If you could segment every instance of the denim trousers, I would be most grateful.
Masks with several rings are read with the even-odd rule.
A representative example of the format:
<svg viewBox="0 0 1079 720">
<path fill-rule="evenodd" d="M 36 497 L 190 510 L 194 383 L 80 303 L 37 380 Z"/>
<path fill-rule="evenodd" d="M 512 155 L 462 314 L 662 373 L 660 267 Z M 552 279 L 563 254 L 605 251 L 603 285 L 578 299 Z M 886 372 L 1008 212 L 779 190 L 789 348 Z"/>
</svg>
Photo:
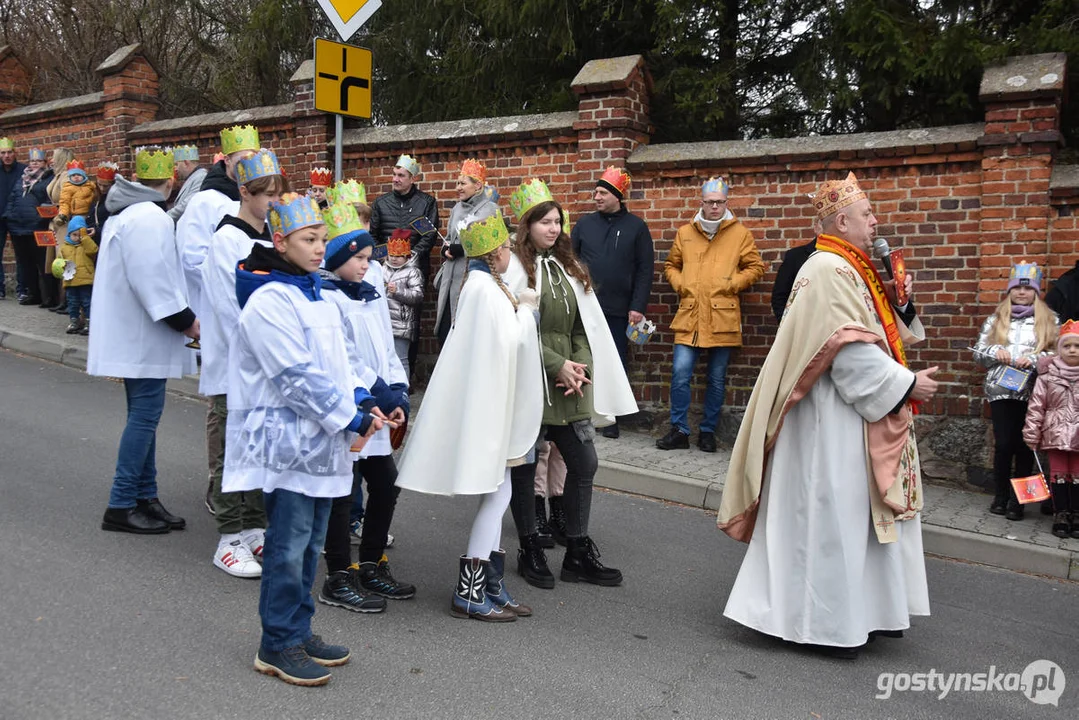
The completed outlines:
<svg viewBox="0 0 1079 720">
<path fill-rule="evenodd" d="M 127 423 L 121 436 L 114 478 L 108 504 L 109 508 L 133 508 L 139 500 L 156 498 L 158 494 L 156 480 L 156 431 L 165 403 L 166 379 L 124 378 L 124 383 L 127 405 Z"/>
<path fill-rule="evenodd" d="M 89 321 L 92 295 L 92 285 L 82 285 L 66 287 L 67 307 L 69 318 L 72 322 L 78 322 L 81 310 L 86 319 Z"/>
<path fill-rule="evenodd" d="M 696 364 L 702 348 L 679 344 L 674 344 L 670 398 L 671 406 L 671 424 L 684 434 L 689 436 L 688 413 L 691 395 L 690 386 Z M 715 433 L 724 401 L 727 369 L 732 349 L 728 347 L 709 348 L 708 374 L 704 413 L 699 432 Z"/>
<path fill-rule="evenodd" d="M 315 609 L 311 591 L 325 537 L 332 499 L 311 497 L 281 489 L 263 495 L 269 523 L 265 536 L 259 607 L 262 629 L 261 647 L 267 651 L 275 652 L 302 644 L 312 635 L 311 622 Z"/>
</svg>

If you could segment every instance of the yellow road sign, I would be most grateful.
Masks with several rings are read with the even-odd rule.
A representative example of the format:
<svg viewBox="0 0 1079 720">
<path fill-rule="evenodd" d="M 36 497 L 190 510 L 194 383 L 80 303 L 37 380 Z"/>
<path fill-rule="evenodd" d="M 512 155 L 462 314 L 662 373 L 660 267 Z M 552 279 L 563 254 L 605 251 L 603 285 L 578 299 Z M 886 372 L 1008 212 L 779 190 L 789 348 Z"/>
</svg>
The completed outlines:
<svg viewBox="0 0 1079 720">
<path fill-rule="evenodd" d="M 354 117 L 371 118 L 371 100 L 372 54 L 370 50 L 319 38 L 315 39 L 315 80 L 314 84 L 315 108 L 320 111 Z"/>
<path fill-rule="evenodd" d="M 318 0 L 319 4 L 340 35 L 343 41 L 347 41 L 381 6 L 381 0 Z"/>
</svg>

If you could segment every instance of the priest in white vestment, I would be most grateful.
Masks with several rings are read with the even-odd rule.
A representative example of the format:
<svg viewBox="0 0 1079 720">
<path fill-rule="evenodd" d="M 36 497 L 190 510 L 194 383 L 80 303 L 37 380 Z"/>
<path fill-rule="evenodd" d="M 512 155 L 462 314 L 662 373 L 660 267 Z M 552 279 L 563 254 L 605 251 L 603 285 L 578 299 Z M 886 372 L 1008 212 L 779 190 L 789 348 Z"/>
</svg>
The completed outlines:
<svg viewBox="0 0 1079 720">
<path fill-rule="evenodd" d="M 799 271 L 776 337 L 753 390 L 732 455 L 718 519 L 720 529 L 750 544 L 723 614 L 757 631 L 792 642 L 816 646 L 830 655 L 851 658 L 872 636 L 900 636 L 913 615 L 930 614 L 919 515 L 923 500 L 913 417 L 917 404 L 931 399 L 936 390 L 932 367 L 916 373 L 907 368 L 904 347 L 925 337 L 912 303 L 896 308 L 894 284 L 881 280 L 869 256 L 877 223 L 866 196 L 851 173 L 845 180 L 823 184 L 814 199 L 823 230 L 814 253 Z"/>
</svg>

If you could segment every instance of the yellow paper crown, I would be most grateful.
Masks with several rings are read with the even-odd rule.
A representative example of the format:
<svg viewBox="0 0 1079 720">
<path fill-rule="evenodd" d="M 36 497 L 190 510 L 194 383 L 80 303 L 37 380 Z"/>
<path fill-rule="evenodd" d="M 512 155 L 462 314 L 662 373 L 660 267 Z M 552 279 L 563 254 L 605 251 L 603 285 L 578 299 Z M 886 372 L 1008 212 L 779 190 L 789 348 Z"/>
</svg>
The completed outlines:
<svg viewBox="0 0 1079 720">
<path fill-rule="evenodd" d="M 2 137 L 0 140 L 0 150 L 14 150 L 15 148 L 14 142 L 8 137 Z"/>
<path fill-rule="evenodd" d="M 279 233 L 286 236 L 302 228 L 325 224 L 315 199 L 294 193 L 285 193 L 278 202 L 271 204 L 268 216 L 268 220 L 273 233 Z"/>
<path fill-rule="evenodd" d="M 524 216 L 527 212 L 541 203 L 554 200 L 547 185 L 541 179 L 531 178 L 519 186 L 510 196 L 509 203 L 511 209 L 519 222 L 523 220 Z"/>
<path fill-rule="evenodd" d="M 458 233 L 467 257 L 480 257 L 496 249 L 505 243 L 509 238 L 509 234 L 500 212 L 485 219 L 472 223 Z"/>
<path fill-rule="evenodd" d="M 238 184 L 243 185 L 262 177 L 281 175 L 281 169 L 275 153 L 271 150 L 263 148 L 253 155 L 238 161 L 235 168 Z"/>
<path fill-rule="evenodd" d="M 227 155 L 246 150 L 257 151 L 260 147 L 259 135 L 257 130 L 253 125 L 235 126 L 222 129 L 220 133 L 222 152 Z"/>
<path fill-rule="evenodd" d="M 322 215 L 328 230 L 327 239 L 328 241 L 340 236 L 353 232 L 365 229 L 360 220 L 354 206 L 348 202 L 332 204 L 322 211 Z"/>
<path fill-rule="evenodd" d="M 361 203 L 366 204 L 366 193 L 364 184 L 352 179 L 345 181 L 340 181 L 326 191 L 326 196 L 327 200 L 331 205 L 339 203 L 347 203 L 352 204 Z"/>
<path fill-rule="evenodd" d="M 137 149 L 135 159 L 135 173 L 140 181 L 147 180 L 153 181 L 170 179 L 174 177 L 175 169 L 175 163 L 173 154 L 171 150 L 157 147 L 145 147 Z"/>
<path fill-rule="evenodd" d="M 822 219 L 834 214 L 856 202 L 867 197 L 865 192 L 861 189 L 854 175 L 851 171 L 843 181 L 829 181 L 820 186 L 813 199 L 818 218 Z"/>
</svg>

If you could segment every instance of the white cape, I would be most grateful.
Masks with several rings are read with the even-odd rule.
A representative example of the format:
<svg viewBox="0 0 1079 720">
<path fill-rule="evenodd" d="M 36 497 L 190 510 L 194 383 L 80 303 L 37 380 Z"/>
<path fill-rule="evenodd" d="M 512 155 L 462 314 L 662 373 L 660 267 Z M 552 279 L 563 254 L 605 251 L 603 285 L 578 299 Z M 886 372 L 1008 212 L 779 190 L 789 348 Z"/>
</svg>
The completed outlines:
<svg viewBox="0 0 1079 720">
<path fill-rule="evenodd" d="M 562 268 L 575 293 L 577 304 L 592 355 L 593 365 L 592 369 L 593 423 L 597 428 L 612 425 L 617 417 L 634 414 L 639 410 L 609 328 L 595 293 L 586 291 L 583 285 Z M 510 265 L 503 277 L 507 285 L 517 295 L 528 286 L 527 275 L 517 255 L 512 255 Z M 538 261 L 535 276 L 535 290 L 541 295 L 544 280 L 541 265 Z"/>
<path fill-rule="evenodd" d="M 910 385 L 912 374 L 875 346 L 853 342 L 838 353 L 831 368 L 789 412 L 767 462 L 758 515 L 750 543 L 723 614 L 757 631 L 799 643 L 852 647 L 864 645 L 871 630 L 906 630 L 911 615 L 929 615 L 929 603 L 919 517 L 896 523 L 898 542 L 879 543 L 871 522 L 866 444 L 852 439 L 864 437 L 865 420 L 879 420 L 897 404 Z"/>
<path fill-rule="evenodd" d="M 527 455 L 538 438 L 543 413 L 542 372 L 537 328 L 532 308 L 522 305 L 515 314 L 512 304 L 487 272 L 470 271 L 459 298 L 455 323 L 440 354 L 402 456 L 396 484 L 401 488 L 438 495 L 476 495 L 494 492 L 505 479 L 507 462 Z"/>
</svg>

